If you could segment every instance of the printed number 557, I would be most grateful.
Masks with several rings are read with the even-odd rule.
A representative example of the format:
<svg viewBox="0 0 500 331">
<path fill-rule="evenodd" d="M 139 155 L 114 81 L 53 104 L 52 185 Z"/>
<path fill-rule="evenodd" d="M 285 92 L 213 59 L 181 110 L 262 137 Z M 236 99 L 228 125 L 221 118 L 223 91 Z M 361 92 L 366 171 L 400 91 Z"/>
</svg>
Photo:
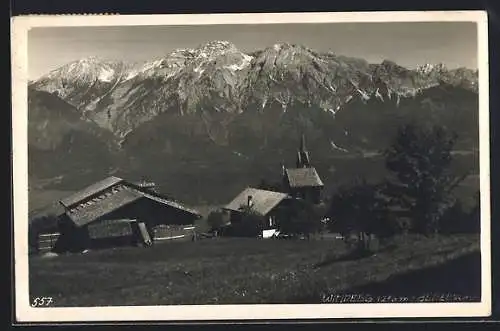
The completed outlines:
<svg viewBox="0 0 500 331">
<path fill-rule="evenodd" d="M 35 297 L 32 302 L 32 306 L 35 307 L 48 306 L 53 303 L 53 301 L 52 297 Z"/>
</svg>

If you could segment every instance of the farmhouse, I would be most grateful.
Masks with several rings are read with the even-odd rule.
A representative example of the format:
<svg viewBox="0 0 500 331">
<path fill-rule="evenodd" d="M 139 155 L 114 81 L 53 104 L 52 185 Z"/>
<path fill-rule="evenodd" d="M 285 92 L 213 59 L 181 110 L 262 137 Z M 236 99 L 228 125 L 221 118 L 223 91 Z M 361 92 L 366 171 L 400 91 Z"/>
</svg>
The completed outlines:
<svg viewBox="0 0 500 331">
<path fill-rule="evenodd" d="M 303 134 L 298 152 L 297 153 L 296 168 L 288 168 L 282 167 L 283 184 L 287 192 L 294 197 L 303 199 L 314 204 L 319 204 L 321 201 L 321 191 L 324 185 L 315 168 L 311 165 L 309 152 L 307 150 L 305 144 L 305 137 Z"/>
<path fill-rule="evenodd" d="M 60 235 L 55 247 L 55 251 L 81 251 L 86 249 L 108 247 L 122 245 L 149 245 L 158 240 L 180 238 L 189 238 L 194 229 L 194 221 L 201 217 L 198 212 L 157 193 L 151 185 L 143 185 L 126 181 L 120 178 L 112 176 L 95 183 L 60 201 L 64 209 L 64 213 L 59 218 L 58 223 Z"/>
<path fill-rule="evenodd" d="M 252 236 L 261 236 L 265 237 L 275 232 L 283 218 L 285 212 L 292 200 L 288 194 L 284 193 L 265 190 L 248 187 L 235 197 L 230 203 L 223 207 L 224 210 L 230 213 L 230 232 L 237 235 Z M 246 215 L 250 214 L 254 216 L 249 220 L 255 224 L 244 224 Z"/>
</svg>

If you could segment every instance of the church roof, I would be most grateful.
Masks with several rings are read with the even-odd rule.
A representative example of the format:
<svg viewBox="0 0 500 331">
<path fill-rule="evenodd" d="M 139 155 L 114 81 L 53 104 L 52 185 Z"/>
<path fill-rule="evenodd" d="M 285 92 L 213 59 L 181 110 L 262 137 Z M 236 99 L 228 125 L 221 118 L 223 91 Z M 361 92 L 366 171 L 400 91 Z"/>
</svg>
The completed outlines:
<svg viewBox="0 0 500 331">
<path fill-rule="evenodd" d="M 298 187 L 320 187 L 324 185 L 315 168 L 313 167 L 307 167 L 303 168 L 289 168 L 285 170 L 289 185 L 293 188 Z"/>
</svg>

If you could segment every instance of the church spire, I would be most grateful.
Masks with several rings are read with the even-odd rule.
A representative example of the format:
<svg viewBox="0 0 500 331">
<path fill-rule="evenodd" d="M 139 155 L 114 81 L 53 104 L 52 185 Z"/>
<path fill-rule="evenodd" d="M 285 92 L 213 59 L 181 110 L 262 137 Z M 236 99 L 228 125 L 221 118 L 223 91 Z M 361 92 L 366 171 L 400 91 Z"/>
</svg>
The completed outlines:
<svg viewBox="0 0 500 331">
<path fill-rule="evenodd" d="M 304 152 L 306 151 L 305 136 L 303 133 L 301 137 L 300 148 L 300 152 Z"/>
<path fill-rule="evenodd" d="M 297 153 L 297 168 L 299 168 L 310 167 L 310 163 L 309 154 L 306 148 L 305 137 L 304 133 L 303 135 L 302 133 L 299 149 Z"/>
</svg>

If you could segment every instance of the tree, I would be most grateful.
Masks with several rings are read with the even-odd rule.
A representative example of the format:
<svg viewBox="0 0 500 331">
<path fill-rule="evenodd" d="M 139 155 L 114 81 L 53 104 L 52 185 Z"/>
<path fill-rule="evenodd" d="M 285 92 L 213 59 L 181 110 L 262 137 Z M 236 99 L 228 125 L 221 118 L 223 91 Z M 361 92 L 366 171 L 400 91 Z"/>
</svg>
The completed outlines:
<svg viewBox="0 0 500 331">
<path fill-rule="evenodd" d="M 440 231 L 447 234 L 460 233 L 467 232 L 467 226 L 470 220 L 467 213 L 464 208 L 463 204 L 460 199 L 456 199 L 454 203 L 444 212 L 441 218 L 440 225 Z"/>
<path fill-rule="evenodd" d="M 288 209 L 287 207 L 287 213 L 283 215 L 284 220 L 279 227 L 280 232 L 296 235 L 303 235 L 309 238 L 311 234 L 315 233 L 321 230 L 322 225 L 321 220 L 320 210 L 310 203 L 304 200 L 296 199 Z"/>
<path fill-rule="evenodd" d="M 399 130 L 395 140 L 390 148 L 385 151 L 386 167 L 393 174 L 388 183 L 388 192 L 394 204 L 407 211 L 412 220 L 412 230 L 421 233 L 436 233 L 439 229 L 439 222 L 442 216 L 452 203 L 451 195 L 452 191 L 466 176 L 457 176 L 451 172 L 450 167 L 452 159 L 451 152 L 458 136 L 449 132 L 443 126 L 417 126 L 410 124 L 404 126 Z"/>
<path fill-rule="evenodd" d="M 459 199 L 455 199 L 455 202 L 447 209 L 442 218 L 440 226 L 441 231 L 448 234 L 457 233 L 480 233 L 480 209 L 479 192 L 477 192 L 474 197 L 474 205 L 469 209 L 467 209 L 465 204 Z"/>
<path fill-rule="evenodd" d="M 383 194 L 385 186 L 382 184 L 369 184 L 363 179 L 355 181 L 353 185 L 340 187 L 338 191 L 332 197 L 328 214 L 332 221 L 328 224 L 331 232 L 338 232 L 345 238 L 349 238 L 353 235 L 357 236 L 358 248 L 364 250 L 368 249 L 369 241 L 372 234 L 382 237 L 386 237 L 393 234 L 393 227 L 387 215 L 387 202 L 386 198 Z"/>
<path fill-rule="evenodd" d="M 227 223 L 226 215 L 222 210 L 211 211 L 207 218 L 207 223 L 210 227 L 211 231 L 214 231 L 219 229 Z"/>
</svg>

